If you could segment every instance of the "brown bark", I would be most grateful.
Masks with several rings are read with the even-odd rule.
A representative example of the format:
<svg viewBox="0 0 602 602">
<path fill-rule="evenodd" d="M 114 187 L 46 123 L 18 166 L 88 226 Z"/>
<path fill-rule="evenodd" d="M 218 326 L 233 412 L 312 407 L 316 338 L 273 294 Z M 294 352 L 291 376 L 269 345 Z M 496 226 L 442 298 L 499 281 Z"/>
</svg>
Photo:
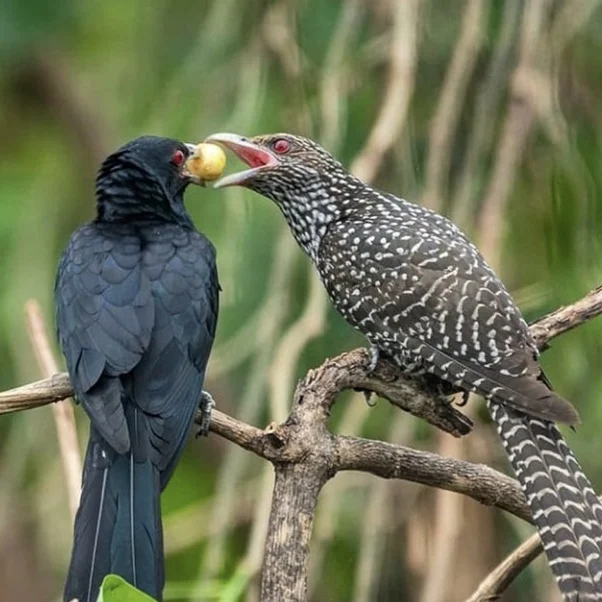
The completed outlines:
<svg viewBox="0 0 602 602">
<path fill-rule="evenodd" d="M 470 423 L 448 401 L 433 395 L 402 375 L 392 364 L 381 361 L 373 373 L 368 372 L 368 355 L 365 349 L 358 349 L 326 361 L 322 366 L 309 372 L 297 388 L 291 413 L 286 421 L 260 430 L 214 409 L 211 431 L 273 463 L 276 477 L 262 576 L 262 602 L 301 602 L 306 599 L 308 555 L 314 515 L 320 490 L 326 481 L 342 470 L 360 470 L 386 478 L 404 479 L 460 493 L 484 504 L 499 507 L 526 520 L 531 520 L 520 487 L 515 480 L 487 466 L 463 461 L 384 442 L 331 434 L 327 426 L 330 409 L 340 391 L 352 388 L 366 389 L 385 397 L 398 406 L 457 436 L 467 432 Z M 573 305 L 559 310 L 539 320 L 531 329 L 538 345 L 543 348 L 550 339 L 597 315 L 602 313 L 602 288 L 598 288 Z M 0 394 L 0 413 L 29 409 L 69 397 L 73 392 L 66 374 L 59 375 Z"/>
<path fill-rule="evenodd" d="M 308 463 L 298 464 L 276 464 L 275 469 L 275 480 L 261 582 L 261 602 L 279 602 L 284 600 L 292 602 L 302 602 L 306 599 L 307 583 L 307 567 L 312 529 L 319 492 L 328 478 L 328 474 L 320 464 Z"/>
</svg>

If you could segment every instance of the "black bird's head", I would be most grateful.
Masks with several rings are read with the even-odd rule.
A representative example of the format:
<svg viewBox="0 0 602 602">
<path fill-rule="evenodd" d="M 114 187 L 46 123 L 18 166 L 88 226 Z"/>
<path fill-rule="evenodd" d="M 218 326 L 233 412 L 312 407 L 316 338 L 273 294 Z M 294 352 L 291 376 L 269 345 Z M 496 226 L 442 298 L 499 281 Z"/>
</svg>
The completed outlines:
<svg viewBox="0 0 602 602">
<path fill-rule="evenodd" d="M 208 137 L 205 141 L 220 144 L 231 150 L 248 165 L 249 169 L 222 177 L 215 183 L 214 187 L 244 186 L 274 201 L 280 208 L 300 245 L 311 255 L 315 251 L 328 224 L 342 216 L 358 188 L 365 186 L 346 171 L 342 165 L 329 153 L 315 142 L 305 137 L 284 133 L 264 135 L 249 138 L 230 133 L 218 133 Z"/>
<path fill-rule="evenodd" d="M 146 218 L 173 221 L 190 221 L 183 204 L 183 192 L 189 183 L 202 184 L 197 178 L 186 170 L 186 160 L 194 151 L 194 145 L 181 142 L 177 140 L 154 136 L 142 136 L 127 143 L 106 158 L 99 169 L 96 181 L 98 219 L 120 221 Z"/>
</svg>

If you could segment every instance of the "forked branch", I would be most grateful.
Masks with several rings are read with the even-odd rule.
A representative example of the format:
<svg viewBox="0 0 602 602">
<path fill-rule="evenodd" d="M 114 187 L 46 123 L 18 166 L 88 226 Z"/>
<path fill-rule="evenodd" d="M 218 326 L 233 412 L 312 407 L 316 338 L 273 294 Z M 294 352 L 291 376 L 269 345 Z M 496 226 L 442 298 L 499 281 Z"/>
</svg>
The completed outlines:
<svg viewBox="0 0 602 602">
<path fill-rule="evenodd" d="M 520 488 L 515 480 L 491 468 L 379 441 L 333 435 L 327 427 L 330 410 L 340 392 L 347 389 L 360 389 L 374 392 L 401 408 L 456 436 L 464 434 L 470 430 L 470 422 L 449 403 L 403 376 L 393 364 L 383 361 L 370 373 L 368 353 L 361 348 L 325 361 L 322 366 L 309 372 L 297 387 L 291 412 L 286 422 L 261 430 L 215 410 L 212 417 L 211 431 L 271 462 L 277 472 L 262 574 L 262 602 L 288 601 L 301 602 L 306 599 L 307 565 L 310 538 L 318 495 L 325 482 L 341 470 L 359 470 L 387 478 L 399 478 L 460 493 L 485 504 L 501 508 L 525 520 L 531 520 Z M 602 288 L 598 288 L 576 303 L 547 315 L 532 326 L 532 333 L 540 348 L 544 348 L 551 339 L 602 313 Z M 65 373 L 0 394 L 0 413 L 29 409 L 67 398 L 73 393 L 68 377 Z"/>
</svg>

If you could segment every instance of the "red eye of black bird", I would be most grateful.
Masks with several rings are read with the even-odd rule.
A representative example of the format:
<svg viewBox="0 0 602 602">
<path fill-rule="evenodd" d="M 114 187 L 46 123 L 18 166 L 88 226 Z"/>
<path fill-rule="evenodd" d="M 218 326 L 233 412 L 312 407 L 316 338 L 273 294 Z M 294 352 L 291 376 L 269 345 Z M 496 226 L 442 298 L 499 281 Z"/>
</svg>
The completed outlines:
<svg viewBox="0 0 602 602">
<path fill-rule="evenodd" d="M 282 138 L 275 140 L 272 144 L 272 149 L 279 154 L 283 154 L 289 151 L 290 147 L 290 143 L 286 140 Z"/>
<path fill-rule="evenodd" d="M 172 159 L 172 163 L 178 167 L 180 167 L 184 162 L 185 158 L 185 154 L 180 150 L 176 150 L 173 155 Z"/>
</svg>

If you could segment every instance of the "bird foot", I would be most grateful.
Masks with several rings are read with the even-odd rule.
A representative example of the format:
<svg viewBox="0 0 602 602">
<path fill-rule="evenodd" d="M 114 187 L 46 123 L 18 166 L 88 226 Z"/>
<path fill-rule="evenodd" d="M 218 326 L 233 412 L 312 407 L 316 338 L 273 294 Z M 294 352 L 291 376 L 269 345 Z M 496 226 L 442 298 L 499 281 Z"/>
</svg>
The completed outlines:
<svg viewBox="0 0 602 602">
<path fill-rule="evenodd" d="M 372 408 L 376 406 L 377 405 L 377 401 L 372 399 L 373 393 L 372 391 L 366 390 L 364 390 L 360 391 L 364 394 L 365 402 L 368 407 Z"/>
<path fill-rule="evenodd" d="M 371 374 L 375 370 L 380 358 L 380 352 L 377 346 L 371 345 L 369 349 L 370 358 L 370 362 L 368 368 L 368 373 Z"/>
<path fill-rule="evenodd" d="M 375 407 L 377 404 L 377 402 L 372 400 L 373 391 L 367 390 L 369 389 L 357 388 L 353 388 L 354 391 L 362 393 L 364 396 L 366 404 L 370 407 Z"/>
<path fill-rule="evenodd" d="M 201 397 L 199 403 L 199 409 L 201 413 L 201 420 L 199 428 L 196 434 L 197 437 L 202 436 L 208 436 L 211 420 L 212 411 L 216 404 L 213 398 L 209 392 L 202 390 Z"/>
<path fill-rule="evenodd" d="M 463 390 L 462 395 L 460 400 L 456 402 L 457 407 L 462 407 L 466 406 L 469 400 L 470 392 L 468 391 L 464 391 Z"/>
<path fill-rule="evenodd" d="M 367 373 L 369 375 L 373 373 L 379 361 L 380 357 L 380 352 L 377 346 L 371 345 L 369 349 L 370 362 L 369 363 Z M 376 406 L 376 401 L 372 401 L 373 392 L 365 389 L 354 389 L 357 391 L 363 393 L 365 398 L 366 404 L 370 407 Z"/>
</svg>

